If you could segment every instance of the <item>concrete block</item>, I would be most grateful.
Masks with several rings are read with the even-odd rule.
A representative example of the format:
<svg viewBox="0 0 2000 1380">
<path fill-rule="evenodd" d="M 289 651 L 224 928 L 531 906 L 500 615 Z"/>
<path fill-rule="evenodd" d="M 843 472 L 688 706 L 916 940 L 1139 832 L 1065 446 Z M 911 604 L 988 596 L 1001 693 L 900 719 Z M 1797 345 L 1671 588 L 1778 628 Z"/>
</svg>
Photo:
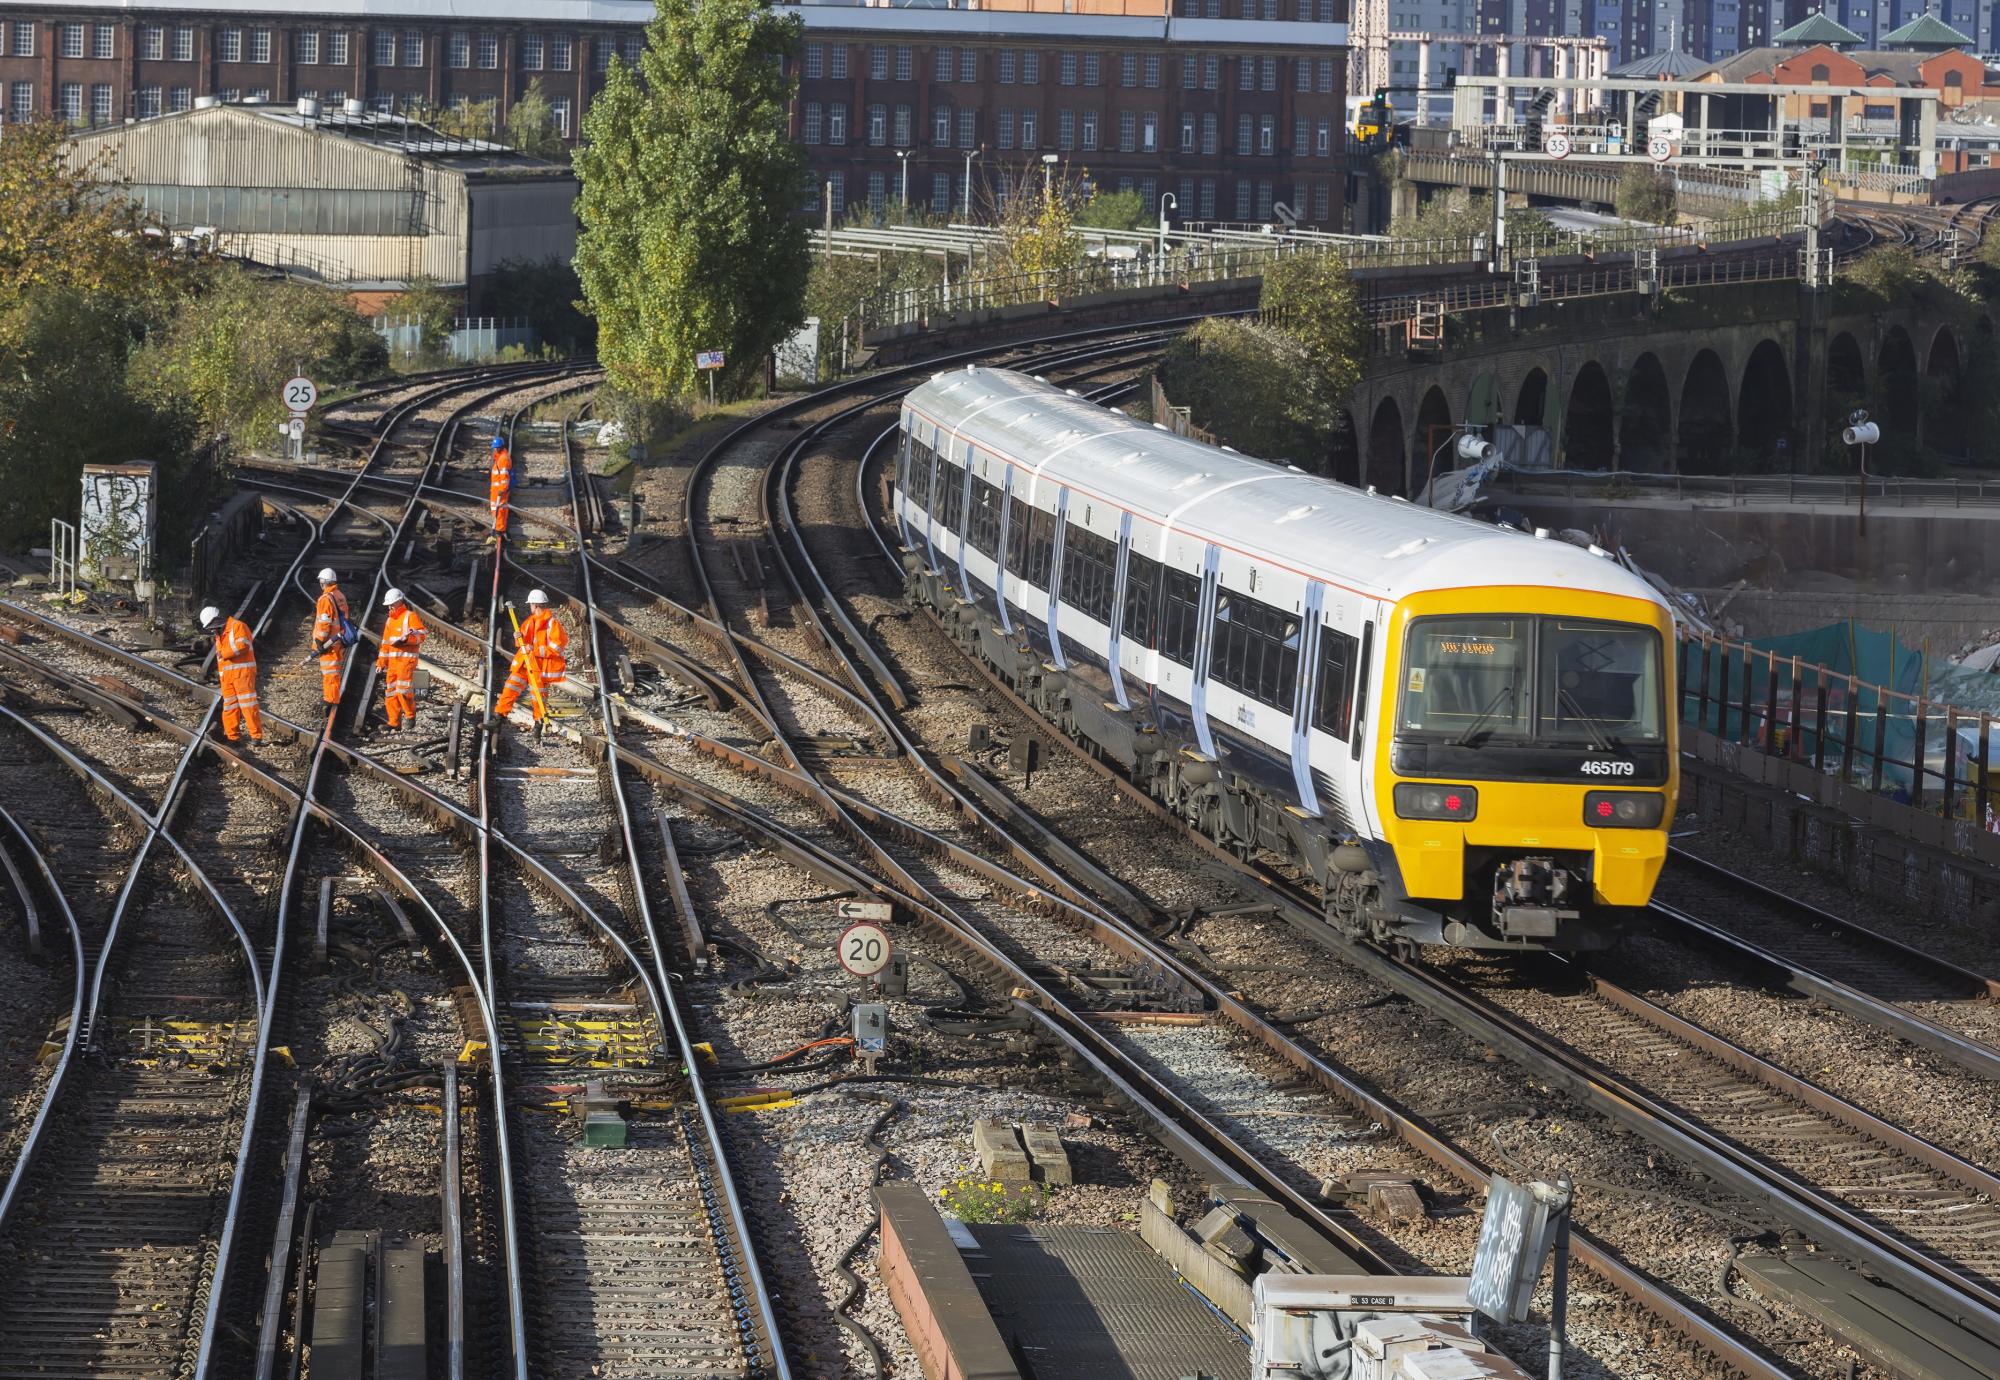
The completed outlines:
<svg viewBox="0 0 2000 1380">
<path fill-rule="evenodd" d="M 1047 1185 L 1066 1186 L 1074 1183 L 1072 1167 L 1068 1156 L 1055 1129 L 1045 1125 L 1028 1125 L 1022 1129 L 1021 1136 L 1036 1178 Z"/>
<path fill-rule="evenodd" d="M 1234 1213 L 1224 1208 L 1218 1207 L 1210 1210 L 1195 1226 L 1195 1235 L 1202 1241 L 1204 1250 L 1216 1259 L 1239 1271 L 1247 1272 L 1259 1251 L 1255 1238 L 1248 1232 Z"/>
<path fill-rule="evenodd" d="M 1027 1183 L 1032 1181 L 1032 1163 L 1022 1146 L 1016 1127 L 989 1119 L 978 1119 L 973 1126 L 973 1143 L 988 1181 L 1004 1183 Z"/>
</svg>

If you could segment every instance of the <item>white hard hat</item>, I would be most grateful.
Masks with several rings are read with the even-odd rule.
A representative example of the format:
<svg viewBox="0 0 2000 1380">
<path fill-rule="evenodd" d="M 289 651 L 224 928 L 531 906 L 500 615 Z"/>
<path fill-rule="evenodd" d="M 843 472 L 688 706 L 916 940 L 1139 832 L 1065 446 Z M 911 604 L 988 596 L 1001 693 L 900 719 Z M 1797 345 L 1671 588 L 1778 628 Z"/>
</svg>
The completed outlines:
<svg viewBox="0 0 2000 1380">
<path fill-rule="evenodd" d="M 321 568 L 318 574 L 318 581 L 323 584 L 332 584 L 337 583 L 337 574 L 331 567 Z"/>
<path fill-rule="evenodd" d="M 206 629 L 213 625 L 220 615 L 219 609 L 214 606 L 206 606 L 199 613 L 199 623 L 202 628 Z"/>
<path fill-rule="evenodd" d="M 533 606 L 540 606 L 549 604 L 549 598 L 542 589 L 531 589 L 527 596 L 527 603 Z"/>
<path fill-rule="evenodd" d="M 384 594 L 385 605 L 392 606 L 405 602 L 405 596 L 399 588 L 391 588 Z"/>
</svg>

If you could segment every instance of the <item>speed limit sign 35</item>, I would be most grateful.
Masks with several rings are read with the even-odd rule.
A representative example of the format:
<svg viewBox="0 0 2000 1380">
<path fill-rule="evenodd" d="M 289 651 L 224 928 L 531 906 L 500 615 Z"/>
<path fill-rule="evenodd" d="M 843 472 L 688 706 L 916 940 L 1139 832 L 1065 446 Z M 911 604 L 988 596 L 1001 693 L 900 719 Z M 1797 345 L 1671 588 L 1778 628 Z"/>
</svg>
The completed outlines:
<svg viewBox="0 0 2000 1380">
<path fill-rule="evenodd" d="M 1648 156 L 1656 162 L 1665 163 L 1674 157 L 1674 146 L 1670 139 L 1660 136 L 1654 136 L 1648 140 L 1647 150 Z"/>
<path fill-rule="evenodd" d="M 891 952 L 891 943 L 888 935 L 879 925 L 869 922 L 861 922 L 844 929 L 837 942 L 837 958 L 842 967 L 852 975 L 865 978 L 877 975 L 887 967 Z"/>
</svg>

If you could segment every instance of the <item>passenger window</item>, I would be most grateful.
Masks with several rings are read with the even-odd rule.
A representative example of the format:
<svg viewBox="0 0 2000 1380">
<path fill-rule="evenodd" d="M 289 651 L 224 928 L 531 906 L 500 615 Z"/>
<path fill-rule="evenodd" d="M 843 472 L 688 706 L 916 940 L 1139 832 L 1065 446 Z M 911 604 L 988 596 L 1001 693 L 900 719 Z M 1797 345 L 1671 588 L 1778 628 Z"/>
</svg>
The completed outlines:
<svg viewBox="0 0 2000 1380">
<path fill-rule="evenodd" d="M 1357 643 L 1351 636 L 1330 628 L 1323 628 L 1321 633 L 1320 660 L 1313 716 L 1314 726 L 1343 741 L 1348 739 L 1353 706 Z"/>
</svg>

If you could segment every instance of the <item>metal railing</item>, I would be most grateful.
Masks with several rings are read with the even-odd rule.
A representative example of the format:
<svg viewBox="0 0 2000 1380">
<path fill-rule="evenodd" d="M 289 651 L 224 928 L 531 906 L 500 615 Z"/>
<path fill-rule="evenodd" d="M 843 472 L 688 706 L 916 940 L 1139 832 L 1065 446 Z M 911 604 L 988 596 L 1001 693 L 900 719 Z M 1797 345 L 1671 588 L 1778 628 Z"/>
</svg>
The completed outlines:
<svg viewBox="0 0 2000 1380">
<path fill-rule="evenodd" d="M 1736 475 L 1692 476 L 1630 472 L 1610 474 L 1556 471 L 1511 473 L 1505 484 L 1514 491 L 1600 498 L 1625 495 L 1720 507 L 1814 506 L 1840 510 L 1857 510 L 1864 494 L 1860 476 Z M 1864 488 L 1869 508 L 1931 508 L 1974 509 L 2000 508 L 2000 480 L 1945 480 L 1869 477 Z"/>
<path fill-rule="evenodd" d="M 50 585 L 52 592 L 64 596 L 74 595 L 77 586 L 77 567 L 80 556 L 79 534 L 75 525 L 60 519 L 51 519 L 50 560 Z"/>
<path fill-rule="evenodd" d="M 1991 767 L 1994 763 L 1993 715 L 1868 683 L 1853 675 L 1710 635 L 1684 636 L 1678 646 L 1681 722 L 1747 749 L 1799 763 L 1853 786 L 1942 817 L 1973 821 L 1997 833 Z"/>
</svg>

